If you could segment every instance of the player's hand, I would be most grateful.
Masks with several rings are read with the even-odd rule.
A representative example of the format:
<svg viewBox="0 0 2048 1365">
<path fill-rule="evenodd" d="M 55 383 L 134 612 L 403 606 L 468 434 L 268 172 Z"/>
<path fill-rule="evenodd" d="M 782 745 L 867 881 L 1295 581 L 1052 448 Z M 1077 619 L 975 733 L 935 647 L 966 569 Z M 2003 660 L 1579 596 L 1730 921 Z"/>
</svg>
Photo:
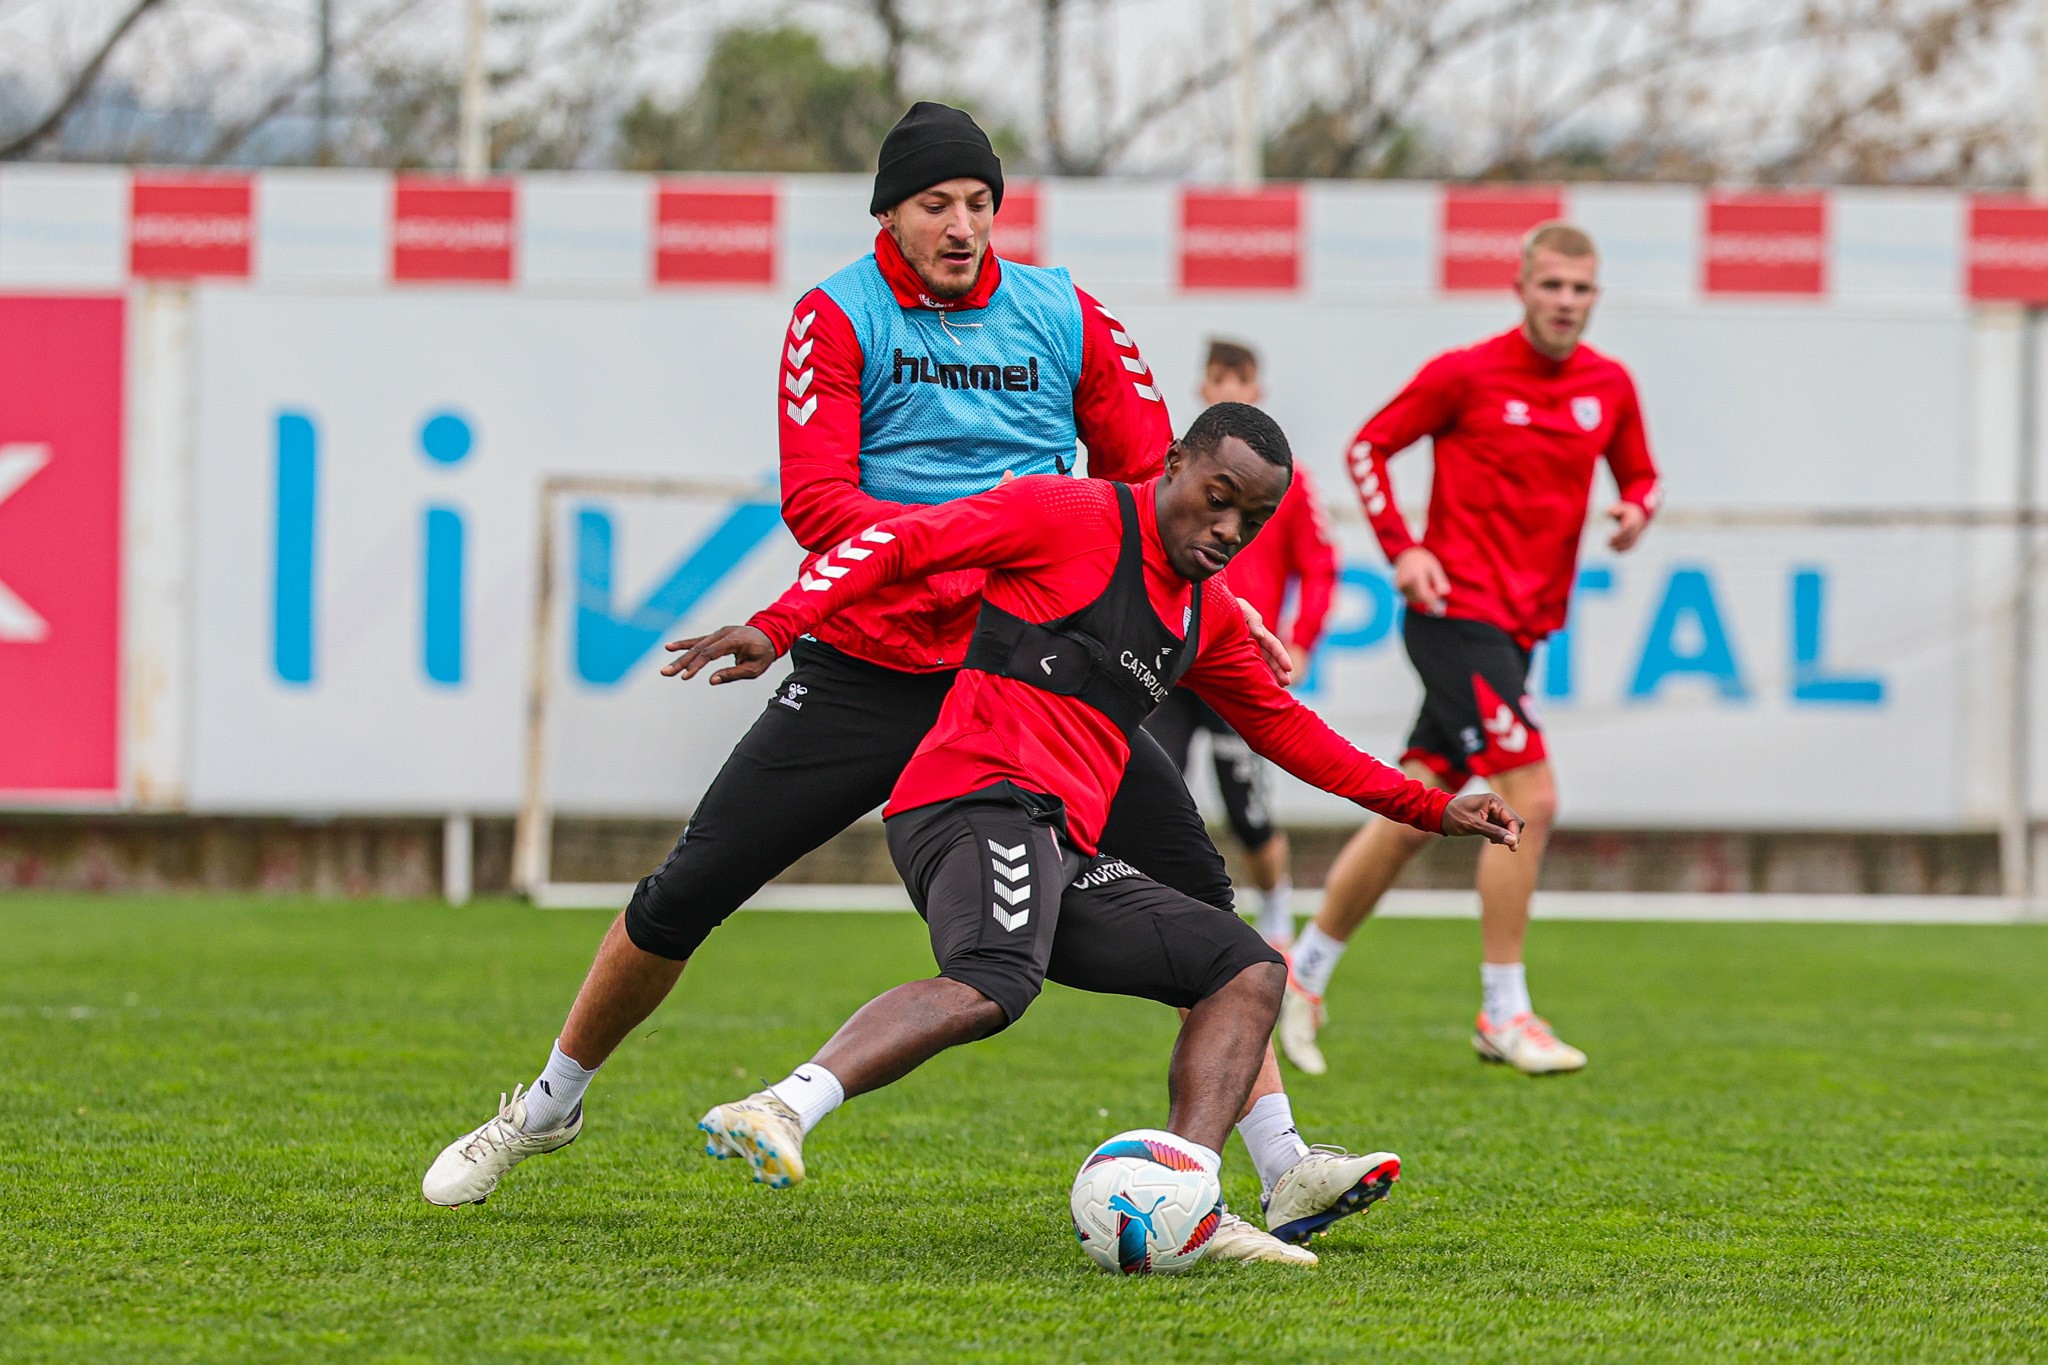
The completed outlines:
<svg viewBox="0 0 2048 1365">
<path fill-rule="evenodd" d="M 1518 847 L 1523 821 L 1498 795 L 1490 792 L 1480 792 L 1454 798 L 1443 812 L 1442 832 L 1446 835 L 1478 835 L 1512 850 Z"/>
<path fill-rule="evenodd" d="M 1616 523 L 1616 528 L 1607 541 L 1609 548 L 1617 552 L 1626 552 L 1639 540 L 1648 525 L 1649 515 L 1639 504 L 1626 501 L 1618 501 L 1605 511 L 1605 515 Z"/>
<path fill-rule="evenodd" d="M 1291 685 L 1295 677 L 1295 667 L 1288 647 L 1267 628 L 1259 611 L 1249 602 L 1239 597 L 1238 603 L 1255 644 L 1279 683 L 1283 686 Z"/>
<path fill-rule="evenodd" d="M 1427 548 L 1417 545 L 1402 552 L 1395 560 L 1395 587 L 1413 608 L 1432 616 L 1444 615 L 1450 588 L 1448 577 L 1438 557 Z"/>
<path fill-rule="evenodd" d="M 693 678 L 714 659 L 731 656 L 735 665 L 715 672 L 708 681 L 712 685 L 755 678 L 764 673 L 777 657 L 776 649 L 763 631 L 750 626 L 725 626 L 707 635 L 670 642 L 664 648 L 677 656 L 660 669 L 663 676 Z"/>
<path fill-rule="evenodd" d="M 1311 655 L 1309 650 L 1296 643 L 1290 643 L 1286 646 L 1292 669 L 1293 678 L 1298 680 L 1306 677 L 1309 669 Z"/>
</svg>

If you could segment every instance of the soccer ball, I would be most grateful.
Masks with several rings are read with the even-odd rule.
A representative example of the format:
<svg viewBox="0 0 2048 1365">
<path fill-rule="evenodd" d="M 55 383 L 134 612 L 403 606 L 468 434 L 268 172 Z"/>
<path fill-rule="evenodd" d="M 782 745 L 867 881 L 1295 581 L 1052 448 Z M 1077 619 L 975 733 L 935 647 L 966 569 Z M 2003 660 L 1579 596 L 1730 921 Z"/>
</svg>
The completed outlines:
<svg viewBox="0 0 2048 1365">
<path fill-rule="evenodd" d="M 1133 1130 L 1098 1145 L 1083 1164 L 1072 1186 L 1070 1205 L 1076 1234 L 1084 1251 L 1104 1270 L 1120 1274 L 1178 1273 L 1198 1262 L 1220 1222 L 1223 1211 L 1219 1178 L 1204 1169 L 1185 1140 L 1162 1130 Z"/>
</svg>

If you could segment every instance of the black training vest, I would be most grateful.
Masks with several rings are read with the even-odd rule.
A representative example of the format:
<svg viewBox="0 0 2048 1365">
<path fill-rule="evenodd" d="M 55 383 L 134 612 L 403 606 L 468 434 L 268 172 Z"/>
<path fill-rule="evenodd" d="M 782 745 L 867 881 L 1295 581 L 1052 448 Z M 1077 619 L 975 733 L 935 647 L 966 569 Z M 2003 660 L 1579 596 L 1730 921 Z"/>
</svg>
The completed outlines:
<svg viewBox="0 0 2048 1365">
<path fill-rule="evenodd" d="M 984 600 L 963 667 L 1003 676 L 1059 695 L 1074 696 L 1102 713 L 1129 738 L 1164 699 L 1192 663 L 1200 636 L 1201 584 L 1193 585 L 1185 637 L 1171 634 L 1152 608 L 1145 586 L 1140 529 L 1133 490 L 1128 484 L 1114 483 L 1123 525 L 1119 556 L 1107 587 L 1094 602 L 1060 619 L 1042 624 L 1029 622 Z"/>
</svg>

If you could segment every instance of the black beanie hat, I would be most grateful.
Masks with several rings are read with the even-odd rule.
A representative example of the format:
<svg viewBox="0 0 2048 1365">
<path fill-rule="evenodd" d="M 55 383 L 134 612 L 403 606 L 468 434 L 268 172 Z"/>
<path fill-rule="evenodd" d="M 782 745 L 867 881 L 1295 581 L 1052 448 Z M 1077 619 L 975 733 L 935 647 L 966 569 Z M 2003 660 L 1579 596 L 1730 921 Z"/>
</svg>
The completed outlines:
<svg viewBox="0 0 2048 1365">
<path fill-rule="evenodd" d="M 915 103 L 883 139 L 869 212 L 882 213 L 929 187 L 957 177 L 979 178 L 991 187 L 994 208 L 999 211 L 1003 196 L 1002 166 L 986 135 L 966 112 L 939 103 L 922 101 Z"/>
</svg>

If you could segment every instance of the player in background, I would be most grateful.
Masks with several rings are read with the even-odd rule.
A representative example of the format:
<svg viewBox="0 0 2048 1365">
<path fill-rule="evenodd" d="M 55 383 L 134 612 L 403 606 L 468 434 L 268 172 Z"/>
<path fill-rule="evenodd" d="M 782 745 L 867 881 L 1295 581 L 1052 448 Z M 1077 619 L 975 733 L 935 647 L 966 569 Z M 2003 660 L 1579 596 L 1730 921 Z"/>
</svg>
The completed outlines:
<svg viewBox="0 0 2048 1365">
<path fill-rule="evenodd" d="M 781 341 L 776 388 L 784 521 L 801 546 L 820 553 L 888 515 L 985 491 L 1009 475 L 1071 474 L 1082 441 L 1094 476 L 1139 481 L 1156 473 L 1173 436 L 1162 398 L 1131 336 L 1063 271 L 1001 261 L 988 245 L 1003 195 L 1002 164 L 968 113 L 920 101 L 883 140 L 870 207 L 878 228 L 873 250 L 801 296 Z M 602 942 L 546 1063 L 530 1089 L 514 1089 L 491 1118 L 445 1147 L 422 1179 L 423 1197 L 442 1206 L 482 1202 L 519 1161 L 566 1147 L 582 1130 L 584 1094 L 596 1071 L 671 992 L 696 949 L 735 909 L 794 862 L 880 805 L 932 723 L 964 658 L 980 601 L 981 573 L 966 571 L 894 585 L 824 623 L 792 649 L 795 668 L 725 762 L 666 861 L 642 881 Z M 1178 773 L 1154 741 L 1138 742 L 1102 835 L 1104 846 L 1153 879 L 1228 912 L 1234 904 L 1227 872 Z M 1303 1142 L 1270 1049 L 1239 1127 L 1282 1224 L 1341 1210 L 1371 1173 L 1370 1159 Z M 1216 1231 L 1212 1258 L 1314 1264 L 1316 1257 L 1234 1217 Z M 1268 635 L 1264 644 L 1286 670 L 1284 650 Z"/>
<path fill-rule="evenodd" d="M 987 1037 L 1017 1022 L 1048 978 L 1084 990 L 1133 995 L 1191 1009 L 1172 1059 L 1168 1129 L 1194 1143 L 1211 1174 L 1258 1071 L 1285 987 L 1284 962 L 1247 922 L 1156 883 L 1099 850 L 1102 825 L 1145 717 L 1181 682 L 1218 707 L 1254 745 L 1303 779 L 1413 827 L 1422 835 L 1477 834 L 1513 850 L 1520 820 L 1496 794 L 1453 797 L 1356 751 L 1282 687 L 1260 658 L 1221 571 L 1279 507 L 1293 463 L 1286 439 L 1269 416 L 1244 404 L 1210 407 L 1166 455 L 1162 474 L 1139 485 L 1029 477 L 973 497 L 892 517 L 851 535 L 749 623 L 669 645 L 679 655 L 663 671 L 692 678 L 716 657 L 736 660 L 710 677 L 713 685 L 759 675 L 803 633 L 890 584 L 968 566 L 989 570 L 972 644 L 936 721 L 897 781 L 885 812 L 891 856 L 928 927 L 940 975 L 897 986 L 860 1009 L 812 1059 L 779 1084 L 710 1110 L 701 1122 L 712 1156 L 744 1158 L 758 1181 L 782 1188 L 805 1179 L 802 1146 L 810 1129 L 848 1097 L 883 1087 L 947 1048 Z M 1277 1236 L 1304 1241 L 1337 1215 L 1329 1212 L 1274 1229 Z M 1397 1156 L 1376 1154 L 1376 1195 L 1399 1176 Z"/>
<path fill-rule="evenodd" d="M 1271 783 L 1267 766 L 1208 704 L 1186 687 L 1176 689 L 1146 723 L 1146 728 L 1185 774 L 1195 731 L 1208 734 L 1213 766 L 1229 822 L 1260 895 L 1258 926 L 1266 940 L 1285 952 L 1294 937 L 1290 844 L 1286 833 L 1273 824 L 1270 805 Z M 1328 613 L 1338 573 L 1337 555 L 1309 471 L 1296 465 L 1289 488 L 1270 524 L 1232 561 L 1223 578 L 1238 598 L 1251 604 L 1287 646 L 1296 678 L 1304 676 Z M 1257 356 L 1248 346 L 1212 339 L 1198 393 L 1205 407 L 1226 401 L 1259 406 L 1264 398 Z M 1290 583 L 1296 588 L 1292 621 L 1282 624 L 1283 607 Z"/>
<path fill-rule="evenodd" d="M 1528 820 L 1521 848 L 1513 857 L 1482 849 L 1477 878 L 1482 920 L 1482 1004 L 1472 1040 L 1480 1057 L 1535 1075 L 1583 1068 L 1586 1055 L 1559 1040 L 1531 1003 L 1522 959 L 1532 896 L 1558 800 L 1544 737 L 1530 713 L 1525 690 L 1532 649 L 1565 622 L 1597 462 L 1605 458 L 1619 494 L 1605 511 L 1614 524 L 1607 546 L 1624 553 L 1638 543 L 1658 505 L 1658 482 L 1633 381 L 1624 366 L 1580 342 L 1598 295 L 1595 243 L 1574 225 L 1550 221 L 1527 234 L 1515 288 L 1525 314 L 1514 330 L 1434 359 L 1360 430 L 1349 452 L 1348 469 L 1406 603 L 1404 644 L 1424 687 L 1424 700 L 1402 763 L 1408 773 L 1454 791 L 1481 777 Z M 1425 841 L 1392 822 L 1372 822 L 1352 838 L 1331 869 L 1322 910 L 1295 943 L 1280 1030 L 1283 1051 L 1306 1072 L 1327 1069 L 1317 1041 L 1323 994 L 1347 942 Z M 1416 542 L 1396 503 L 1386 461 L 1425 436 L 1433 438 L 1435 469 L 1425 534 Z"/>
</svg>

